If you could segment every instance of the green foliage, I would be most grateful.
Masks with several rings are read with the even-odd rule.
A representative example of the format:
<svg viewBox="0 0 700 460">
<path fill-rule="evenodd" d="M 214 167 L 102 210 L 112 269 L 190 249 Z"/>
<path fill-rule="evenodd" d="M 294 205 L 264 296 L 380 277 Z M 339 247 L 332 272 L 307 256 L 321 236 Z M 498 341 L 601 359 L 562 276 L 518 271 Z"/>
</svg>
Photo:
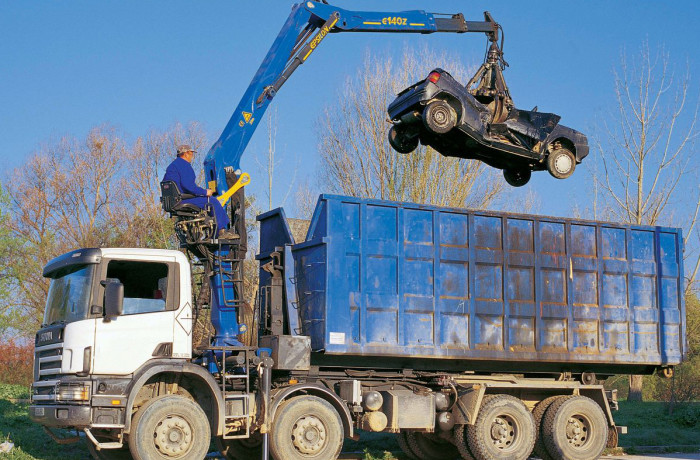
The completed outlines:
<svg viewBox="0 0 700 460">
<path fill-rule="evenodd" d="M 661 446 L 696 445 L 700 444 L 700 440 L 697 435 L 698 431 L 697 425 L 690 423 L 696 423 L 694 418 L 700 410 L 700 403 L 687 403 L 683 405 L 677 405 L 673 414 L 669 416 L 668 405 L 662 402 L 633 402 L 621 401 L 619 411 L 612 413 L 617 425 L 628 427 L 629 431 L 627 435 L 620 436 L 620 445 L 624 448 L 646 446 Z"/>
<path fill-rule="evenodd" d="M 676 425 L 691 428 L 696 427 L 700 430 L 700 404 L 684 404 L 675 408 L 672 415 L 672 420 Z"/>
<path fill-rule="evenodd" d="M 21 385 L 0 383 L 0 399 L 27 399 L 30 397 L 29 388 L 30 387 Z"/>
</svg>

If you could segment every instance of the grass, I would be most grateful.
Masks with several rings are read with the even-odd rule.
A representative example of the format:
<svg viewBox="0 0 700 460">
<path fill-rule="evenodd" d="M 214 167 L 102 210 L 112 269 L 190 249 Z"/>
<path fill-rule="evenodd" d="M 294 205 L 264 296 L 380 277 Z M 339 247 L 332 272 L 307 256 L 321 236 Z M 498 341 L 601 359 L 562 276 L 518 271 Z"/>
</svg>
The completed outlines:
<svg viewBox="0 0 700 460">
<path fill-rule="evenodd" d="M 51 460 L 55 459 L 70 460 L 84 460 L 90 458 L 85 445 L 81 443 L 65 445 L 60 445 L 56 443 L 45 433 L 41 427 L 30 420 L 28 414 L 28 404 L 23 402 L 12 402 L 16 399 L 29 399 L 29 388 L 19 385 L 0 384 L 0 441 L 8 440 L 14 443 L 15 447 L 10 453 L 0 454 L 1 460 Z"/>
<path fill-rule="evenodd" d="M 673 413 L 669 416 L 667 404 L 662 402 L 633 402 L 621 401 L 619 411 L 613 414 L 617 424 L 628 427 L 628 434 L 620 436 L 620 445 L 628 453 L 649 451 L 648 446 L 658 446 L 662 448 L 657 450 L 665 451 L 663 447 L 672 446 L 698 446 L 700 442 L 700 403 L 692 403 L 676 406 Z M 695 447 L 692 451 L 697 451 L 699 447 Z"/>
<path fill-rule="evenodd" d="M 673 414 L 669 416 L 666 404 L 661 402 L 645 402 L 639 403 L 622 401 L 618 412 L 613 414 L 618 425 L 628 426 L 629 434 L 620 436 L 620 445 L 626 453 L 638 453 L 652 451 L 697 451 L 698 447 L 679 448 L 674 446 L 698 446 L 700 439 L 698 435 L 700 428 L 700 402 L 676 407 Z M 10 454 L 0 454 L 0 460 L 49 460 L 58 458 L 68 460 L 85 460 L 90 458 L 84 442 L 66 445 L 57 444 L 37 425 L 28 418 L 28 404 L 17 400 L 29 399 L 29 388 L 18 385 L 0 384 L 0 442 L 7 440 L 14 442 L 15 447 Z M 349 458 L 361 458 L 365 460 L 404 460 L 394 434 L 360 432 L 361 437 L 359 441 L 346 440 L 343 451 L 347 453 L 360 453 Z M 653 450 L 647 446 L 659 446 Z"/>
</svg>

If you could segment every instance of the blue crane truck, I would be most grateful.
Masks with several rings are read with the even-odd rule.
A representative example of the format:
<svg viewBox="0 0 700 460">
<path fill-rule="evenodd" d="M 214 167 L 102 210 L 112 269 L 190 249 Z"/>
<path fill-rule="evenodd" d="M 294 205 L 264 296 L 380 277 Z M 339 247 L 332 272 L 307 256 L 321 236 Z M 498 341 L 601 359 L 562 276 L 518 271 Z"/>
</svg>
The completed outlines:
<svg viewBox="0 0 700 460">
<path fill-rule="evenodd" d="M 162 207 L 173 216 L 182 250 L 106 248 L 81 248 L 51 260 L 43 270 L 50 283 L 43 324 L 36 337 L 30 417 L 61 443 L 85 438 L 94 459 L 203 459 L 213 441 L 226 459 L 337 459 L 345 438 L 357 439 L 364 432 L 393 433 L 406 456 L 412 459 L 525 459 L 533 453 L 544 459 L 594 459 L 626 429 L 615 425 L 616 393 L 605 390 L 600 381 L 614 373 L 671 375 L 686 349 L 681 231 L 673 229 L 460 209 L 328 195 L 321 195 L 305 236 L 296 241 L 282 208 L 260 215 L 259 284 L 253 319 L 245 316 L 244 240 L 216 238 L 216 224 L 206 211 L 187 205 L 173 183 L 162 183 Z M 339 32 L 482 32 L 494 43 L 500 28 L 487 13 L 483 22 L 467 22 L 462 15 L 441 16 L 423 12 L 352 12 L 318 1 L 297 4 L 205 164 L 206 179 L 222 200 L 241 191 L 240 158 L 267 105 L 279 89 L 328 34 Z M 202 343 L 192 343 L 196 323 L 208 315 L 215 332 Z M 245 207 L 229 207 L 235 227 L 245 223 Z M 76 434 L 66 436 L 59 428 L 74 429 Z"/>
</svg>

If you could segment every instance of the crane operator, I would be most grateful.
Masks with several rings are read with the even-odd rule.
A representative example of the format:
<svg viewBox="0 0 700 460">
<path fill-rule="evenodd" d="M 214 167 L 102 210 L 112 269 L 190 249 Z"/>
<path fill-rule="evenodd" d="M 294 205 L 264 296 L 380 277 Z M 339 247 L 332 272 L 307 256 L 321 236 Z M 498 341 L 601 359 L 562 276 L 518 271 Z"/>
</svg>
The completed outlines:
<svg viewBox="0 0 700 460">
<path fill-rule="evenodd" d="M 209 205 L 210 214 L 213 210 L 213 216 L 216 220 L 218 232 L 218 237 L 222 239 L 237 239 L 239 235 L 227 229 L 230 222 L 228 215 L 217 199 L 211 198 L 214 193 L 212 189 L 205 189 L 196 185 L 195 174 L 191 163 L 194 158 L 196 151 L 189 145 L 184 144 L 177 147 L 177 157 L 167 168 L 162 181 L 174 181 L 183 196 L 188 195 L 190 196 L 182 200 L 183 203 L 189 203 L 206 210 Z"/>
</svg>

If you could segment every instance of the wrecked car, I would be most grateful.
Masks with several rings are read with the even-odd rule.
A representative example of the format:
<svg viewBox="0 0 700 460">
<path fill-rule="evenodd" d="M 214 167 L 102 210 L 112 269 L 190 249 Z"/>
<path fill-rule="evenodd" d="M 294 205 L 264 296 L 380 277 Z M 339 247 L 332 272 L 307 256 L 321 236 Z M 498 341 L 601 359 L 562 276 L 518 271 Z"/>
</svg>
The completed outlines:
<svg viewBox="0 0 700 460">
<path fill-rule="evenodd" d="M 554 178 L 565 179 L 572 175 L 577 164 L 587 156 L 589 149 L 586 136 L 578 131 L 559 124 L 560 116 L 555 114 L 515 108 L 504 80 L 497 48 L 491 54 L 467 85 L 462 85 L 446 71 L 439 68 L 432 71 L 427 78 L 403 90 L 387 108 L 392 125 L 389 132 L 389 143 L 399 153 L 411 153 L 420 143 L 432 147 L 444 156 L 479 160 L 493 167 L 501 169 L 507 182 L 512 186 L 523 186 L 530 180 L 532 171 L 547 170 Z"/>
</svg>

